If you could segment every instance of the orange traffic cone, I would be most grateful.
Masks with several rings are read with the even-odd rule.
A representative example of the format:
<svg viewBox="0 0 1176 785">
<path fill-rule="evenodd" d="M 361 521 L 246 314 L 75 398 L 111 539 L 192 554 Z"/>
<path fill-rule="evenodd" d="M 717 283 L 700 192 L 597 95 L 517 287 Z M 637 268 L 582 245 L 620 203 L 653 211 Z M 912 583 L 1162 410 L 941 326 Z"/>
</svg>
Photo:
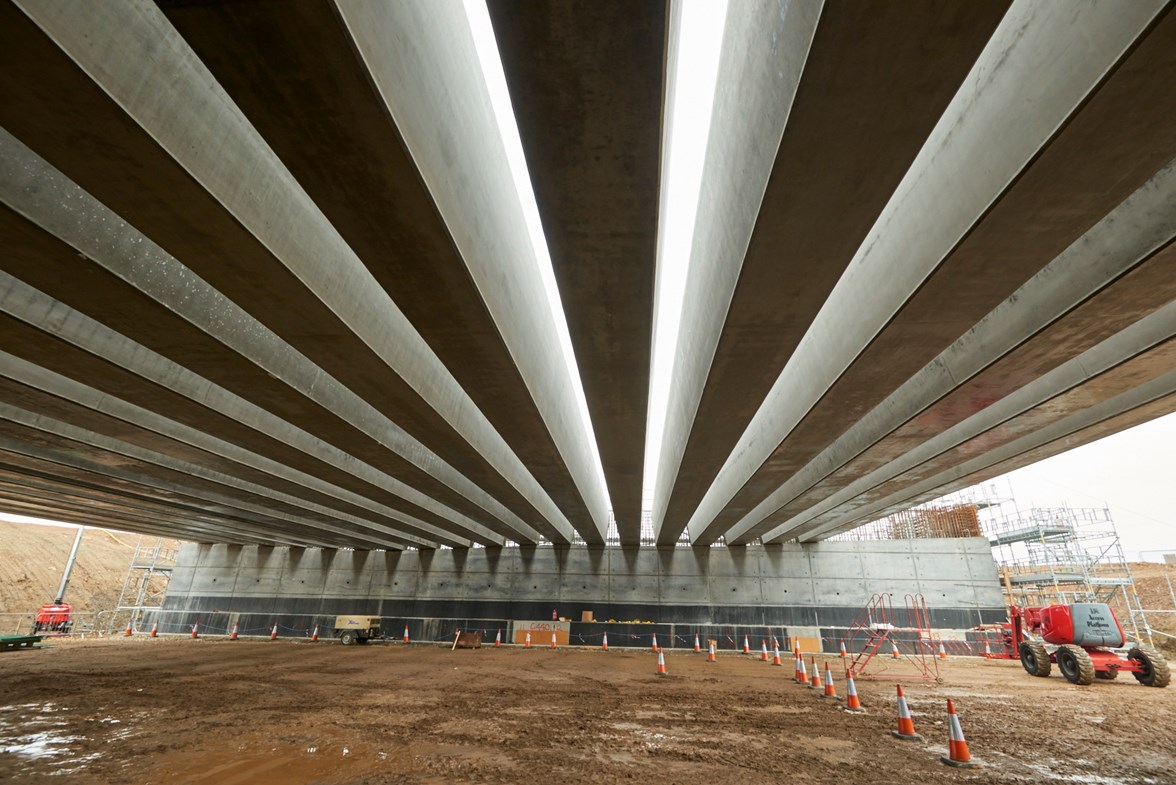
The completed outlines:
<svg viewBox="0 0 1176 785">
<path fill-rule="evenodd" d="M 992 652 L 991 647 L 989 641 L 985 640 L 984 658 L 992 658 Z"/>
<path fill-rule="evenodd" d="M 557 646 L 557 635 L 553 631 L 551 639 L 551 648 L 556 650 Z"/>
<path fill-rule="evenodd" d="M 801 669 L 803 662 L 803 660 L 798 653 L 794 653 L 794 682 L 800 683 L 802 680 L 801 673 Z"/>
<path fill-rule="evenodd" d="M 912 718 L 901 685 L 897 685 L 897 701 L 898 711 L 897 730 L 892 730 L 891 735 L 897 738 L 905 740 L 923 740 L 922 736 L 916 733 Z"/>
<path fill-rule="evenodd" d="M 941 762 L 954 767 L 965 768 L 974 768 L 980 765 L 976 762 L 972 761 L 966 740 L 952 700 L 948 698 L 947 702 L 949 733 L 949 756 L 941 756 Z"/>
<path fill-rule="evenodd" d="M 199 636 L 198 629 L 199 622 L 198 621 L 192 625 L 191 637 L 196 640 Z"/>
<path fill-rule="evenodd" d="M 696 632 L 694 647 L 694 652 L 698 653 L 701 650 L 700 645 L 700 641 L 699 636 Z"/>
<path fill-rule="evenodd" d="M 607 632 L 603 633 L 602 650 L 608 652 L 608 641 Z"/>
<path fill-rule="evenodd" d="M 129 621 L 124 633 L 124 636 L 129 637 L 133 635 L 132 623 Z"/>
<path fill-rule="evenodd" d="M 157 621 L 153 623 L 150 633 L 150 637 L 155 638 L 158 636 L 157 631 L 158 625 Z"/>
<path fill-rule="evenodd" d="M 278 626 L 275 624 L 272 629 L 270 637 L 271 640 L 276 640 L 278 637 Z"/>
<path fill-rule="evenodd" d="M 658 651 L 658 661 L 656 675 L 661 676 L 668 676 L 665 663 L 664 654 L 660 648 Z"/>
<path fill-rule="evenodd" d="M 750 652 L 749 641 L 748 636 L 745 635 L 745 639 L 743 647 L 743 654 L 749 654 Z"/>
<path fill-rule="evenodd" d="M 532 644 L 530 631 L 526 631 L 524 647 L 527 648 L 531 648 Z"/>
<path fill-rule="evenodd" d="M 494 646 L 496 648 L 501 647 L 501 629 L 496 630 L 496 636 Z"/>
<path fill-rule="evenodd" d="M 944 645 L 941 640 L 939 644 L 938 654 L 938 658 L 942 660 L 948 659 L 947 654 L 945 650 Z"/>
<path fill-rule="evenodd" d="M 892 647 L 892 658 L 895 659 L 901 658 L 897 647 L 897 643 L 893 640 L 891 641 Z"/>
<path fill-rule="evenodd" d="M 651 651 L 655 653 L 659 651 L 659 648 L 657 642 L 656 634 L 653 634 L 652 637 Z"/>
<path fill-rule="evenodd" d="M 839 655 L 842 659 L 847 657 L 847 653 L 845 645 L 844 640 L 840 640 L 840 648 Z"/>
<path fill-rule="evenodd" d="M 782 665 L 778 643 L 774 648 L 774 654 L 772 662 L 772 666 L 782 666 Z"/>
<path fill-rule="evenodd" d="M 235 621 L 230 633 L 229 638 L 231 640 L 238 640 L 238 625 Z"/>
<path fill-rule="evenodd" d="M 316 624 L 313 631 L 311 638 L 311 642 L 316 642 L 319 640 L 318 633 L 319 628 L 317 624 Z"/>
<path fill-rule="evenodd" d="M 715 644 L 714 640 L 709 640 L 709 649 L 707 663 L 717 663 L 716 657 Z"/>
<path fill-rule="evenodd" d="M 410 642 L 409 628 L 407 622 L 404 628 L 403 639 L 403 643 L 408 644 Z"/>
<path fill-rule="evenodd" d="M 824 687 L 823 696 L 824 698 L 841 699 L 836 695 L 835 686 L 832 675 L 830 665 L 826 661 L 825 666 Z"/>
<path fill-rule="evenodd" d="M 808 678 L 805 663 L 802 656 L 798 662 L 797 680 L 799 684 L 803 686 L 808 684 Z"/>
<path fill-rule="evenodd" d="M 766 640 L 761 642 L 762 649 L 761 656 L 761 662 L 768 662 L 769 660 Z"/>
<path fill-rule="evenodd" d="M 852 712 L 859 712 L 864 711 L 861 705 L 859 697 L 856 689 L 856 685 L 851 672 L 847 670 L 846 675 L 847 687 L 846 710 Z"/>
<path fill-rule="evenodd" d="M 815 655 L 811 660 L 812 675 L 811 673 L 809 688 L 813 689 L 822 689 L 822 684 L 818 668 L 815 662 Z"/>
</svg>

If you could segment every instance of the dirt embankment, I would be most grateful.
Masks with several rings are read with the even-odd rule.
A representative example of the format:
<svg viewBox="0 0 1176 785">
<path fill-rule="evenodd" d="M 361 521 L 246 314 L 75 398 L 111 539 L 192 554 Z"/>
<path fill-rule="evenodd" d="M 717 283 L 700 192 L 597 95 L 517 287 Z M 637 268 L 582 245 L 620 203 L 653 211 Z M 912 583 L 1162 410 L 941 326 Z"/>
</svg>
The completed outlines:
<svg viewBox="0 0 1176 785">
<path fill-rule="evenodd" d="M 920 682 L 907 662 L 874 661 L 877 679 L 857 683 L 867 713 L 855 715 L 790 678 L 792 671 L 729 652 L 710 665 L 702 654 L 676 653 L 667 657 L 669 676 L 655 676 L 656 657 L 645 651 L 490 648 L 451 651 L 434 645 L 377 644 L 347 647 L 325 642 L 134 637 L 62 641 L 47 649 L 0 654 L 0 780 L 117 785 L 244 783 L 252 785 L 374 785 L 378 783 L 709 783 L 713 785 L 851 783 L 1097 783 L 1101 785 L 1169 785 L 1176 781 L 1176 689 L 1143 688 L 1130 676 L 1077 688 L 1057 676 L 1033 679 L 1016 661 L 952 660 L 941 665 L 942 684 Z M 946 698 L 954 698 L 974 758 L 986 763 L 981 770 L 952 770 L 938 760 L 947 749 Z M 896 741 L 895 681 L 903 681 L 921 742 Z M 841 695 L 845 688 L 837 658 L 832 658 Z"/>
<path fill-rule="evenodd" d="M 1176 638 L 1167 636 L 1176 636 L 1176 602 L 1173 597 L 1176 587 L 1176 565 L 1149 563 L 1132 563 L 1130 567 L 1135 585 L 1136 592 L 1144 609 L 1156 611 L 1174 611 L 1170 613 L 1159 612 L 1147 614 L 1148 623 L 1156 630 L 1168 634 L 1154 636 L 1155 646 L 1167 654 L 1170 659 L 1176 660 Z"/>
<path fill-rule="evenodd" d="M 0 521 L 0 613 L 26 614 L 53 600 L 77 529 Z M 112 609 L 116 603 L 130 564 L 139 535 L 87 527 L 65 597 L 78 612 L 93 612 Z"/>
</svg>

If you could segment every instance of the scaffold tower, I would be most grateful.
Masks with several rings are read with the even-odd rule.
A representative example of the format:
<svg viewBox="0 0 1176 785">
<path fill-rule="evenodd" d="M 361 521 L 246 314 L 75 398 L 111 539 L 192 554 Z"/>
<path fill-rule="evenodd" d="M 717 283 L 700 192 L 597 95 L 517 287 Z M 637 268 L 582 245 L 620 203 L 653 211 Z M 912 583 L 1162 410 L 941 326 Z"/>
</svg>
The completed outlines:
<svg viewBox="0 0 1176 785">
<path fill-rule="evenodd" d="M 140 534 L 115 609 L 115 614 L 120 620 L 126 618 L 137 626 L 146 611 L 160 610 L 175 563 L 176 550 L 174 541 Z"/>
</svg>

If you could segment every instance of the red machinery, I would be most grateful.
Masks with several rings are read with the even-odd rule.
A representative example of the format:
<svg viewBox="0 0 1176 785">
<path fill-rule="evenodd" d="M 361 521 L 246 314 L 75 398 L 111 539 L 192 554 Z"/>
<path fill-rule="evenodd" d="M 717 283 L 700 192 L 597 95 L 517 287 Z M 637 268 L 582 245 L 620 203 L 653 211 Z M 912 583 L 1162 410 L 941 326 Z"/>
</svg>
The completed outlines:
<svg viewBox="0 0 1176 785">
<path fill-rule="evenodd" d="M 1136 646 L 1130 649 L 1125 659 L 1110 649 L 1124 647 L 1126 638 L 1114 612 L 1105 603 L 1077 603 L 1036 608 L 1009 607 L 1009 624 L 1002 625 L 1009 658 L 1018 655 L 1026 672 L 1043 678 L 1050 675 L 1052 663 L 1056 662 L 1064 677 L 1073 684 L 1088 685 L 1096 678 L 1108 680 L 1116 678 L 1120 672 L 1130 672 L 1142 685 L 1166 688 L 1170 681 L 1168 662 L 1158 652 Z M 1052 652 L 1046 649 L 1046 643 L 1057 647 Z"/>
<path fill-rule="evenodd" d="M 42 606 L 35 617 L 32 632 L 36 634 L 42 632 L 54 632 L 62 634 L 68 634 L 72 627 L 73 622 L 71 605 L 59 598 L 53 603 Z"/>
</svg>

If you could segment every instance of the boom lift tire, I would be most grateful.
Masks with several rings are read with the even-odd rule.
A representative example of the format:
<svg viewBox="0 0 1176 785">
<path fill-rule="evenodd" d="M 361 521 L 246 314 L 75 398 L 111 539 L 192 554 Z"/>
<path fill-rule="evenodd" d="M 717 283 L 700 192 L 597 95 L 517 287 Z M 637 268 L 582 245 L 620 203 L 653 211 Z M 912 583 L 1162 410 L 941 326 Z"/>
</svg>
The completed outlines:
<svg viewBox="0 0 1176 785">
<path fill-rule="evenodd" d="M 1056 659 L 1063 676 L 1072 683 L 1078 685 L 1090 685 L 1095 679 L 1095 670 L 1093 662 L 1089 655 L 1082 647 L 1072 644 L 1066 644 L 1059 647 L 1056 652 Z"/>
<path fill-rule="evenodd" d="M 1023 667 L 1030 675 L 1038 677 L 1048 677 L 1051 672 L 1051 662 L 1048 654 L 1043 644 L 1037 641 L 1022 641 L 1020 645 L 1020 657 Z"/>
<path fill-rule="evenodd" d="M 1133 648 L 1128 653 L 1128 659 L 1139 664 L 1143 668 L 1143 672 L 1133 672 L 1133 675 L 1141 685 L 1163 688 L 1169 685 L 1171 676 L 1168 664 L 1163 656 L 1154 650 L 1143 648 Z"/>
</svg>

